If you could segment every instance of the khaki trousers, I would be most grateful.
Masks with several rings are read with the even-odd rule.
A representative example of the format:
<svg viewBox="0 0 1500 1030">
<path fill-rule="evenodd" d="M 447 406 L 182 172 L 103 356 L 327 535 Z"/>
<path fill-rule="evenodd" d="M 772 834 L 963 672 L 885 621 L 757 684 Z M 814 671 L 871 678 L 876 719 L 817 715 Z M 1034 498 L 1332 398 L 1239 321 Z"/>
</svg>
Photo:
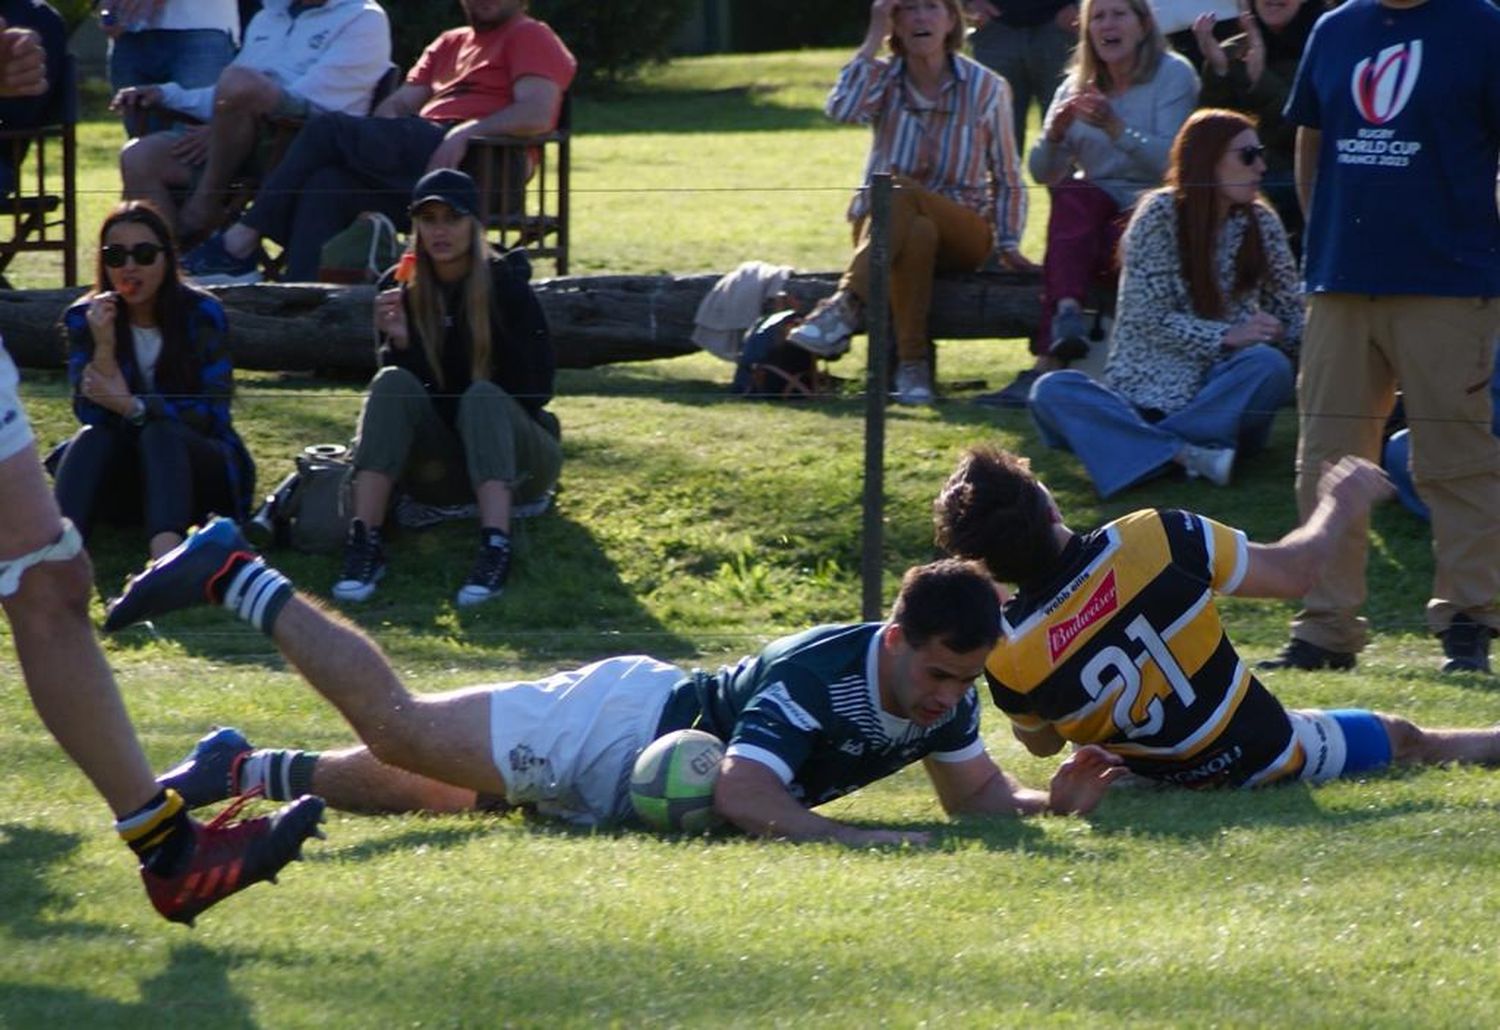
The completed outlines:
<svg viewBox="0 0 1500 1030">
<path fill-rule="evenodd" d="M 890 300 L 899 361 L 926 360 L 929 346 L 927 326 L 934 274 L 938 271 L 973 271 L 979 268 L 994 247 L 991 222 L 971 209 L 928 190 L 909 177 L 896 176 L 892 195 L 890 237 L 891 266 Z M 839 285 L 864 301 L 868 299 L 870 276 L 870 219 L 862 218 L 855 224 L 856 248 L 851 263 Z"/>
<path fill-rule="evenodd" d="M 1319 294 L 1311 298 L 1298 379 L 1299 435 L 1296 482 L 1299 510 L 1305 520 L 1317 503 L 1317 483 L 1323 464 L 1351 454 L 1379 462 L 1382 430 L 1399 383 L 1411 432 L 1412 473 L 1420 495 L 1431 508 L 1435 559 L 1434 583 L 1426 611 L 1429 629 L 1439 633 L 1459 611 L 1484 624 L 1500 630 L 1500 443 L 1491 430 L 1490 382 L 1500 321 L 1500 299 Z M 1366 623 L 1358 614 L 1366 596 L 1365 569 L 1368 539 L 1368 519 L 1351 528 L 1338 544 L 1334 558 L 1292 623 L 1292 636 L 1335 651 L 1356 652 L 1367 642 Z"/>
</svg>

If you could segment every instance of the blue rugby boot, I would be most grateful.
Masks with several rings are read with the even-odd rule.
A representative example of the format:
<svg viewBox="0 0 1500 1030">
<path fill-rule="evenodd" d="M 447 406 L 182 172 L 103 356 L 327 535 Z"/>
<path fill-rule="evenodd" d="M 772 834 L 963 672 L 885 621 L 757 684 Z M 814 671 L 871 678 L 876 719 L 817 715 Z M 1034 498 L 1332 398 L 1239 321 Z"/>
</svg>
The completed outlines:
<svg viewBox="0 0 1500 1030">
<path fill-rule="evenodd" d="M 128 579 L 120 596 L 109 603 L 104 624 L 105 632 L 112 632 L 180 609 L 197 605 L 222 603 L 232 573 L 245 563 L 261 562 L 232 520 L 219 516 L 202 527 L 191 530 L 182 544 L 151 562 L 141 571 Z"/>
<path fill-rule="evenodd" d="M 188 808 L 193 809 L 243 794 L 237 785 L 239 766 L 252 752 L 251 745 L 237 729 L 225 726 L 201 738 L 184 760 L 158 777 L 157 782 L 165 788 L 176 790 Z"/>
</svg>

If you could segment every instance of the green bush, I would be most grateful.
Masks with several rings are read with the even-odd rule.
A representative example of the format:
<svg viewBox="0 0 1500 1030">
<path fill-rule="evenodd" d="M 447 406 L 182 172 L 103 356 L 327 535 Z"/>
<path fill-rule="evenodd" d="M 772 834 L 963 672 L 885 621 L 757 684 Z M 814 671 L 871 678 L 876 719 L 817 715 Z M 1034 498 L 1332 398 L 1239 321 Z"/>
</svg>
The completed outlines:
<svg viewBox="0 0 1500 1030">
<path fill-rule="evenodd" d="M 613 0 L 605 5 L 592 0 L 532 0 L 530 15 L 550 24 L 579 60 L 578 85 L 583 88 L 608 86 L 630 78 L 645 65 L 666 59 L 676 30 L 686 17 L 691 0 Z M 408 69 L 428 43 L 441 31 L 464 24 L 462 10 L 455 0 L 433 3 L 388 3 L 386 7 L 393 25 L 394 61 Z"/>
<path fill-rule="evenodd" d="M 92 14 L 93 0 L 48 0 L 63 18 L 70 33 Z"/>
</svg>

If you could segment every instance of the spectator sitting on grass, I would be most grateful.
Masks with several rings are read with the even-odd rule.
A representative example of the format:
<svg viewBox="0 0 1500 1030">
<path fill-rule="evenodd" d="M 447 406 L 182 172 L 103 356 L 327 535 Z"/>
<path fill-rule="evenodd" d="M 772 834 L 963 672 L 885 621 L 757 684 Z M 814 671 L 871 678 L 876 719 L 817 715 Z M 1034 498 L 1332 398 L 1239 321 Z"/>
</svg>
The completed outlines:
<svg viewBox="0 0 1500 1030">
<path fill-rule="evenodd" d="M 108 64 L 111 89 L 117 93 L 125 88 L 173 83 L 188 89 L 211 87 L 235 56 L 241 25 L 236 0 L 110 0 L 97 8 L 102 30 L 110 40 Z M 124 125 L 128 136 L 133 138 L 170 128 L 172 112 L 140 108 L 125 111 Z"/>
<path fill-rule="evenodd" d="M 375 0 L 269 0 L 247 27 L 244 47 L 212 84 L 192 89 L 178 82 L 122 88 L 112 103 L 129 118 L 146 111 L 169 110 L 204 123 L 165 130 L 130 141 L 121 152 L 120 164 L 126 199 L 148 199 L 169 217 L 185 242 L 217 228 L 224 219 L 229 183 L 255 155 L 269 118 L 306 119 L 326 111 L 367 113 L 374 87 L 390 65 L 390 31 L 385 12 Z M 179 214 L 174 195 L 190 188 L 190 195 Z"/>
<path fill-rule="evenodd" d="M 525 15 L 525 0 L 461 0 L 470 25 L 442 33 L 423 53 L 402 87 L 379 104 L 370 118 L 338 113 L 315 117 L 304 127 L 277 168 L 263 182 L 257 201 L 244 218 L 185 256 L 185 268 L 202 282 L 248 282 L 257 279 L 255 253 L 263 236 L 284 246 L 286 280 L 314 281 L 324 243 L 346 227 L 363 211 L 379 211 L 404 224 L 411 187 L 426 171 L 459 167 L 466 155 L 469 137 L 490 134 L 534 135 L 555 128 L 562 99 L 576 69 L 576 60 L 548 26 Z"/>
<path fill-rule="evenodd" d="M 1030 410 L 1046 444 L 1072 449 L 1084 463 L 1102 498 L 1178 466 L 1217 485 L 1228 485 L 1235 456 L 1264 448 L 1276 410 L 1293 400 L 1293 363 L 1302 330 L 1302 300 L 1295 263 L 1277 215 L 1259 194 L 1264 150 L 1252 120 L 1235 111 L 1206 109 L 1193 113 L 1176 137 L 1165 188 L 1146 196 L 1138 206 L 1122 243 L 1123 273 L 1112 347 L 1106 368 L 1107 386 L 1074 369 L 1043 374 L 1032 389 Z"/>
<path fill-rule="evenodd" d="M 1018 816 L 1091 811 L 1120 770 L 1118 761 L 1099 748 L 1084 748 L 1057 769 L 1046 792 L 1025 788 L 992 761 L 980 733 L 978 696 L 973 683 L 996 636 L 1000 606 L 992 582 L 970 562 L 944 561 L 908 570 L 888 621 L 820 627 L 772 642 L 758 654 L 717 672 L 689 671 L 640 655 L 614 657 L 533 682 L 488 684 L 434 695 L 412 695 L 371 639 L 295 590 L 287 578 L 252 553 L 232 522 L 220 518 L 130 581 L 109 612 L 105 627 L 113 630 L 187 606 L 219 602 L 270 636 L 311 687 L 338 708 L 366 746 L 325 754 L 277 749 L 256 751 L 233 729 L 213 733 L 160 780 L 194 806 L 257 789 L 272 797 L 313 788 L 334 807 L 370 812 L 459 811 L 481 806 L 530 806 L 542 815 L 584 825 L 608 825 L 630 819 L 628 788 L 635 758 L 655 739 L 691 725 L 727 743 L 713 805 L 726 820 L 750 834 L 794 840 L 827 840 L 853 845 L 926 844 L 927 831 L 858 827 L 812 810 L 921 760 L 944 811 L 955 814 Z"/>
<path fill-rule="evenodd" d="M 1320 782 L 1400 764 L 1500 763 L 1500 727 L 1425 730 L 1403 717 L 1357 709 L 1286 709 L 1255 677 L 1224 631 L 1213 595 L 1295 599 L 1335 552 L 1338 535 L 1392 491 L 1377 465 L 1350 457 L 1324 470 L 1318 506 L 1306 522 L 1273 544 L 1250 544 L 1242 532 L 1188 511 L 1151 509 L 1135 512 L 1086 534 L 1069 530 L 1052 496 L 1021 458 L 996 448 L 976 448 L 965 455 L 935 502 L 936 542 L 951 553 L 982 561 L 994 579 L 1018 588 L 1003 607 L 999 641 L 985 664 L 993 701 L 1011 718 L 1013 735 L 1034 755 L 1052 755 L 1068 745 L 1104 747 L 1144 779 L 1190 788 L 1255 787 L 1281 782 Z"/>
<path fill-rule="evenodd" d="M 896 397 L 903 404 L 932 403 L 931 348 L 927 327 L 934 273 L 939 270 L 974 271 L 994 249 L 1007 269 L 1035 268 L 1018 252 L 1027 206 L 1012 126 L 1011 95 L 1005 81 L 960 53 L 965 23 L 957 0 L 875 0 L 864 42 L 843 70 L 826 103 L 827 114 L 839 121 L 874 125 L 874 139 L 866 167 L 866 182 L 874 173 L 894 173 L 898 187 L 890 203 L 891 303 L 897 346 Z M 861 189 L 848 209 L 858 246 L 835 294 L 824 299 L 790 335 L 791 341 L 826 357 L 843 353 L 859 319 L 869 288 L 870 239 L 869 194 Z M 875 56 L 888 44 L 894 56 L 887 60 Z"/>
<path fill-rule="evenodd" d="M 1002 390 L 976 398 L 984 406 L 1024 408 L 1036 377 L 1088 353 L 1087 322 L 1081 305 L 1097 282 L 1114 280 L 1116 246 L 1139 195 L 1162 184 L 1173 138 L 1196 104 L 1199 80 L 1190 63 L 1167 47 L 1147 0 L 1084 0 L 1080 15 L 1078 44 L 1068 76 L 1056 91 L 1028 161 L 1033 178 L 1048 187 L 1051 204 L 1043 266 L 1042 320 L 1032 344 L 1035 365 Z"/>
<path fill-rule="evenodd" d="M 217 511 L 244 517 L 253 494 L 254 466 L 231 421 L 232 374 L 224 309 L 215 298 L 181 281 L 169 227 L 148 202 L 127 201 L 114 208 L 101 227 L 96 287 L 63 314 L 74 411 L 82 426 L 67 444 L 55 474 L 59 507 L 87 539 L 101 517 L 132 524 L 144 522 L 150 555 L 158 556 L 180 543 L 188 526 Z"/>
<path fill-rule="evenodd" d="M 556 484 L 563 457 L 555 417 L 544 409 L 552 395 L 555 360 L 546 322 L 533 290 L 511 261 L 491 251 L 476 215 L 479 197 L 472 179 L 460 171 L 440 168 L 419 180 L 410 205 L 414 228 L 412 251 L 382 283 L 376 300 L 375 323 L 381 339 L 380 365 L 361 412 L 353 461 L 352 514 L 341 573 L 331 592 L 338 600 L 358 602 L 368 599 L 387 570 L 381 530 L 393 489 L 398 482 L 419 501 L 444 505 L 478 500 L 481 538 L 472 569 L 456 597 L 458 605 L 471 606 L 500 595 L 512 562 L 510 531 L 514 505 L 544 501 Z"/>
</svg>

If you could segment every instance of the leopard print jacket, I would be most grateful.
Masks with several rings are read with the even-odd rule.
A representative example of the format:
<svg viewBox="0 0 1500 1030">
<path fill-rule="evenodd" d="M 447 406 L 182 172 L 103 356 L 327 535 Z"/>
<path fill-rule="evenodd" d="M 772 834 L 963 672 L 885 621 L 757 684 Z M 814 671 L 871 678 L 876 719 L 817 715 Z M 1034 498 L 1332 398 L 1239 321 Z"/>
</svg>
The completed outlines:
<svg viewBox="0 0 1500 1030">
<path fill-rule="evenodd" d="M 1223 335 L 1258 309 L 1277 317 L 1285 329 L 1282 339 L 1273 344 L 1295 361 L 1304 325 L 1304 305 L 1296 266 L 1281 221 L 1266 204 L 1235 210 L 1224 223 L 1214 253 L 1218 281 L 1228 300 L 1225 319 L 1203 319 L 1194 312 L 1178 255 L 1176 206 L 1170 191 L 1156 191 L 1142 199 L 1122 242 L 1123 270 L 1106 376 L 1108 385 L 1136 405 L 1170 414 L 1184 407 L 1201 390 L 1213 365 L 1229 353 L 1222 348 Z M 1255 290 L 1232 296 L 1233 264 L 1252 214 L 1258 220 L 1268 259 L 1268 274 Z"/>
</svg>

